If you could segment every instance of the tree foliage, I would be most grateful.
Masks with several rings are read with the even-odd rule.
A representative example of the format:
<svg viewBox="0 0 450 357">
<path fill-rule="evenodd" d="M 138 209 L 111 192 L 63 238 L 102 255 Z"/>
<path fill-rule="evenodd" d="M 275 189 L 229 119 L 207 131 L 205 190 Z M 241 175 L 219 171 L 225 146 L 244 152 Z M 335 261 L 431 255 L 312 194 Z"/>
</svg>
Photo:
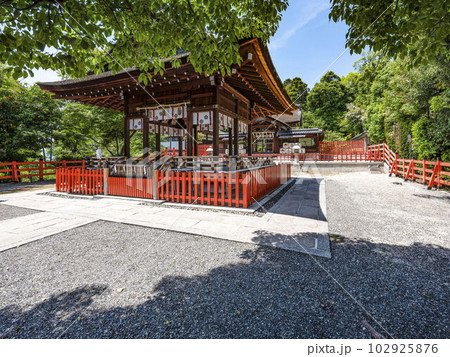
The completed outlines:
<svg viewBox="0 0 450 357">
<path fill-rule="evenodd" d="M 11 77 L 0 68 L 0 162 L 19 161 L 23 161 L 30 157 L 37 159 L 41 157 L 42 150 L 50 146 L 52 138 L 52 132 L 56 125 L 59 119 L 59 110 L 56 102 L 50 98 L 49 94 L 44 92 L 36 85 L 29 88 L 22 85 Z"/>
<path fill-rule="evenodd" d="M 307 110 L 307 97 L 310 90 L 309 90 L 308 86 L 302 79 L 298 77 L 294 77 L 293 79 L 288 79 L 283 82 L 287 92 L 291 99 L 294 103 L 302 108 L 302 110 Z"/>
<path fill-rule="evenodd" d="M 83 157 L 90 156 L 94 154 L 97 147 L 101 147 L 105 156 L 117 156 L 121 155 L 123 148 L 123 114 L 110 110 L 82 104 L 74 102 L 67 102 L 61 109 L 61 119 L 53 133 L 55 150 L 55 155 L 59 157 L 79 159 Z"/>
<path fill-rule="evenodd" d="M 319 119 L 320 127 L 325 130 L 338 131 L 340 123 L 344 117 L 347 105 L 350 101 L 349 92 L 346 86 L 342 82 L 339 76 L 330 70 L 321 78 L 320 82 L 316 83 L 310 92 L 307 101 L 308 110 L 312 111 L 317 118 Z"/>
<path fill-rule="evenodd" d="M 107 1 L 91 0 L 7 0 L 0 3 L 0 18 L 2 22 L 0 37 L 0 61 L 13 67 L 16 78 L 33 74 L 32 70 L 38 68 L 60 70 L 63 75 L 78 78 L 83 77 L 88 71 L 101 72 L 105 67 L 116 73 L 124 68 L 134 67 L 147 72 L 151 70 L 162 71 L 164 67 L 162 59 L 172 57 L 173 66 L 178 66 L 177 50 L 181 49 L 190 53 L 189 58 L 197 71 L 209 74 L 218 69 L 225 73 L 232 64 L 241 62 L 237 40 L 255 37 L 260 38 L 265 44 L 275 32 L 281 19 L 281 12 L 287 8 L 288 0 L 254 0 L 250 1 L 232 0 L 133 0 L 127 1 L 111 0 Z M 141 79 L 147 81 L 145 74 Z"/>
<path fill-rule="evenodd" d="M 412 153 L 414 157 L 434 159 L 439 156 L 442 160 L 450 161 L 450 55 L 446 52 L 436 57 L 433 62 L 413 68 L 408 67 L 409 59 L 397 59 L 391 60 L 380 54 L 370 53 L 355 63 L 355 71 L 341 78 L 329 71 L 313 88 L 308 96 L 308 110 L 303 113 L 303 127 L 317 127 L 326 131 L 325 140 L 347 140 L 366 130 L 372 142 L 386 142 L 394 150 L 406 158 L 409 154 L 408 134 L 412 136 Z"/>
<path fill-rule="evenodd" d="M 350 48 L 351 53 L 360 53 L 368 47 L 373 51 L 383 53 L 389 58 L 408 58 L 407 65 L 417 65 L 432 62 L 437 55 L 445 51 L 450 42 L 450 1 L 410 0 L 393 1 L 389 0 L 331 0 L 331 10 L 328 17 L 334 21 L 344 21 L 349 27 L 346 37 L 347 41 L 346 45 Z"/>
</svg>

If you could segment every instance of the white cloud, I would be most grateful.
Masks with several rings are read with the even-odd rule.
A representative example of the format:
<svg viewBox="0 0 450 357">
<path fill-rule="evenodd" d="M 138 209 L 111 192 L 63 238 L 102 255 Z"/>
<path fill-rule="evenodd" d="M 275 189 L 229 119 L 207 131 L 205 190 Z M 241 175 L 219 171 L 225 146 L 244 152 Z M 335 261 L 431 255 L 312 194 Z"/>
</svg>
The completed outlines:
<svg viewBox="0 0 450 357">
<path fill-rule="evenodd" d="M 329 9 L 329 0 L 304 1 L 296 0 L 296 3 L 288 8 L 283 16 L 280 29 L 276 35 L 271 40 L 269 44 L 269 50 L 276 50 L 285 46 L 289 39 L 299 30 L 315 18 L 320 13 L 325 10 Z M 284 25 L 283 23 L 283 19 L 289 21 L 287 29 L 283 30 Z"/>
</svg>

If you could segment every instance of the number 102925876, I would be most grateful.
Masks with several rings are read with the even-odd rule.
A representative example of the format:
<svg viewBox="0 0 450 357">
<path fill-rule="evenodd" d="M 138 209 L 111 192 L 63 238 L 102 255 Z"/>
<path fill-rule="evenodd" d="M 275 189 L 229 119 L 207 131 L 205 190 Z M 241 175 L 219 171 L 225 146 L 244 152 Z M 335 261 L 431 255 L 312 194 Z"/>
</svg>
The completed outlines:
<svg viewBox="0 0 450 357">
<path fill-rule="evenodd" d="M 434 354 L 438 353 L 438 344 L 414 343 L 401 344 L 379 343 L 369 343 L 369 349 L 368 353 L 373 354 L 425 354 L 430 353 Z"/>
</svg>

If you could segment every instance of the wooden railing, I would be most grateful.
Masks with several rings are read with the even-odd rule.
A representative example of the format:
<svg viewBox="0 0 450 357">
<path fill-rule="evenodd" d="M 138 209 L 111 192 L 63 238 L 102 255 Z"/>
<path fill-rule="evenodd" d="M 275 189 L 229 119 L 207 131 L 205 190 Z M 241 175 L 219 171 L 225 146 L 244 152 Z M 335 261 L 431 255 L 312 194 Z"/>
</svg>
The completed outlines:
<svg viewBox="0 0 450 357">
<path fill-rule="evenodd" d="M 389 175 L 395 174 L 397 176 L 401 176 L 406 180 L 410 179 L 419 181 L 426 185 L 430 188 L 434 186 L 440 187 L 445 186 L 450 186 L 450 163 L 438 161 L 433 161 L 399 158 L 399 155 L 395 153 L 385 143 L 368 146 L 368 152 L 373 156 L 375 161 L 383 161 L 388 165 L 389 171 Z"/>
<path fill-rule="evenodd" d="M 281 164 L 279 165 L 271 166 L 248 172 L 246 175 L 246 179 L 248 187 L 247 194 L 245 201 L 250 206 L 253 202 L 257 202 L 261 198 L 282 184 L 286 183 L 291 177 L 291 164 Z"/>
<path fill-rule="evenodd" d="M 104 189 L 103 181 L 104 176 L 103 169 L 87 170 L 83 168 L 61 168 L 56 170 L 56 191 L 61 192 L 74 193 L 78 194 L 93 195 L 104 194 Z"/>
<path fill-rule="evenodd" d="M 201 204 L 205 205 L 239 207 L 246 208 L 254 202 L 287 181 L 290 177 L 290 165 L 286 164 L 258 168 L 231 172 L 222 172 L 216 173 L 206 172 L 160 171 L 157 173 L 158 181 L 158 198 L 172 202 Z"/>
<path fill-rule="evenodd" d="M 246 208 L 259 199 L 290 179 L 290 164 L 283 164 L 243 170 L 216 173 L 199 171 L 161 171 L 155 170 L 151 178 L 104 177 L 105 173 L 104 169 L 86 170 L 79 168 L 67 168 L 57 170 L 56 179 L 56 191 L 90 195 L 104 194 L 106 188 L 108 195 L 131 197 L 162 199 L 171 202 L 186 203 L 219 206 L 241 207 Z M 156 185 L 153 183 L 156 178 Z"/>
<path fill-rule="evenodd" d="M 46 176 L 55 175 L 57 169 L 69 167 L 85 167 L 85 161 L 51 161 L 51 162 L 40 160 L 41 161 L 29 162 L 20 162 L 0 163 L 0 180 L 9 180 L 16 182 L 23 178 L 30 178 L 37 177 L 42 181 Z"/>
<path fill-rule="evenodd" d="M 299 161 L 297 162 L 313 161 L 336 162 L 363 162 L 374 161 L 372 153 L 349 153 L 341 152 L 343 153 L 329 154 L 314 153 L 296 154 L 290 154 L 282 153 L 278 154 L 274 153 L 269 153 L 253 154 L 252 157 L 269 158 L 277 162 L 291 162 Z M 240 155 L 243 156 L 248 156 L 246 155 Z"/>
<path fill-rule="evenodd" d="M 366 150 L 365 143 L 362 139 L 359 141 L 325 141 L 319 142 L 319 154 L 332 154 L 337 155 L 342 153 L 351 154 L 364 154 Z"/>
</svg>

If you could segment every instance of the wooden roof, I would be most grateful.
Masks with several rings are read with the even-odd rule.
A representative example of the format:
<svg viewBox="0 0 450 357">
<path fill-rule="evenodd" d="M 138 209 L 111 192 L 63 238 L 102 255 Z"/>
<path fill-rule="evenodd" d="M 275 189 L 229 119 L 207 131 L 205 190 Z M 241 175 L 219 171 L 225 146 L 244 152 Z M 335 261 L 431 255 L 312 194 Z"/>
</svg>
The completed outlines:
<svg viewBox="0 0 450 357">
<path fill-rule="evenodd" d="M 209 86 L 214 83 L 210 78 L 196 72 L 189 60 L 189 53 L 184 53 L 177 56 L 181 61 L 181 65 L 178 69 L 171 66 L 172 57 L 165 61 L 166 69 L 163 75 L 154 74 L 149 82 L 145 87 L 142 83 L 138 83 L 137 79 L 141 72 L 133 68 L 125 69 L 118 73 L 106 72 L 96 75 L 91 75 L 81 79 L 72 79 L 53 82 L 42 82 L 38 83 L 41 89 L 53 93 L 55 99 L 66 99 L 120 111 L 124 110 L 123 92 L 133 95 L 145 95 L 149 101 L 156 97 L 159 102 L 179 101 L 184 99 L 183 94 L 202 86 Z M 236 65 L 232 67 L 232 75 L 223 77 L 223 81 L 254 103 L 253 110 L 256 116 L 262 115 L 266 116 L 284 113 L 289 114 L 296 108 L 291 102 L 274 67 L 267 49 L 258 39 L 251 39 L 240 42 L 240 51 L 243 61 L 240 66 Z M 217 73 L 215 77 L 220 77 Z"/>
</svg>

